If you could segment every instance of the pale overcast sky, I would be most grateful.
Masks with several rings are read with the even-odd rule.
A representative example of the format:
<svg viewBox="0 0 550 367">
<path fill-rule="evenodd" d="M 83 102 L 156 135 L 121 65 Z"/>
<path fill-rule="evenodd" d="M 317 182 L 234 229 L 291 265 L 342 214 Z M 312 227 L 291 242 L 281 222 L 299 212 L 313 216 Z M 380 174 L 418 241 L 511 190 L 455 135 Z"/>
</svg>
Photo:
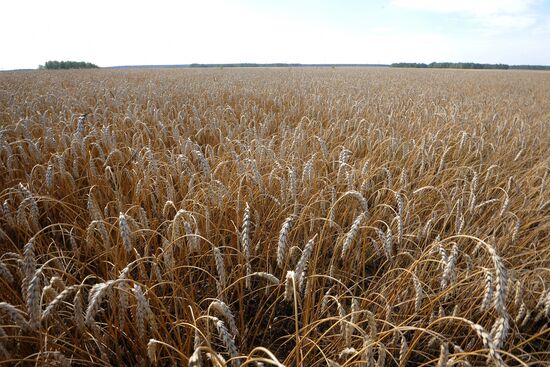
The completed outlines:
<svg viewBox="0 0 550 367">
<path fill-rule="evenodd" d="M 344 63 L 369 63 L 459 61 L 518 64 L 550 64 L 550 0 L 378 0 L 372 1 L 350 0 L 270 0 L 141 1 L 18 0 L 2 1 L 0 69 L 34 68 L 48 60 L 68 60 L 92 62 L 101 66 L 163 64 L 255 62 Z"/>
</svg>

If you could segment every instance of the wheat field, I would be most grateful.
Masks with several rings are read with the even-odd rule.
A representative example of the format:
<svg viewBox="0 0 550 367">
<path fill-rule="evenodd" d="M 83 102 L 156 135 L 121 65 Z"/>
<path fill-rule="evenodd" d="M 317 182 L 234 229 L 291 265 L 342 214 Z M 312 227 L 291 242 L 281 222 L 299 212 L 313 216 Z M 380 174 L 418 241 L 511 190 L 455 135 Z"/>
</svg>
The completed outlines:
<svg viewBox="0 0 550 367">
<path fill-rule="evenodd" d="M 0 72 L 0 365 L 116 366 L 550 366 L 550 72 L 375 69 L 213 69 Z"/>
</svg>

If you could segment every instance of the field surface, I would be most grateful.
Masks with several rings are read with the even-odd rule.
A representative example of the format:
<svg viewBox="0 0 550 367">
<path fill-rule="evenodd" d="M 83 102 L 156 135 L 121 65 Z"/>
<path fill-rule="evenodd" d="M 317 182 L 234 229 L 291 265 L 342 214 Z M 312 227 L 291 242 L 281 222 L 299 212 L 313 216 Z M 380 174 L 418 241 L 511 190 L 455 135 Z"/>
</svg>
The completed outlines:
<svg viewBox="0 0 550 367">
<path fill-rule="evenodd" d="M 151 366 L 550 366 L 550 72 L 377 69 L 280 69 L 119 70 L 0 72 L 0 365 Z"/>
</svg>

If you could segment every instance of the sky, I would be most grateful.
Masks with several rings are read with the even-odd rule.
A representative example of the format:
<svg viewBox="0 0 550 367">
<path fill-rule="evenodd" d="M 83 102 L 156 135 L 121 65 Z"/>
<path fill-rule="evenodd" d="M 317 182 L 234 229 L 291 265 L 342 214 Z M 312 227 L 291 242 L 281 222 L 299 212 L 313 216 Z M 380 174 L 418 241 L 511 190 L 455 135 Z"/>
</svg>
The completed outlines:
<svg viewBox="0 0 550 367">
<path fill-rule="evenodd" d="M 493 63 L 550 65 L 550 0 L 303 0 L 208 0 L 186 1 L 98 0 L 90 1 L 68 0 L 7 0 L 2 2 L 0 28 L 0 70 L 35 68 L 49 60 L 88 61 L 100 66 L 254 62 L 259 63 L 373 63 L 455 61 Z"/>
</svg>

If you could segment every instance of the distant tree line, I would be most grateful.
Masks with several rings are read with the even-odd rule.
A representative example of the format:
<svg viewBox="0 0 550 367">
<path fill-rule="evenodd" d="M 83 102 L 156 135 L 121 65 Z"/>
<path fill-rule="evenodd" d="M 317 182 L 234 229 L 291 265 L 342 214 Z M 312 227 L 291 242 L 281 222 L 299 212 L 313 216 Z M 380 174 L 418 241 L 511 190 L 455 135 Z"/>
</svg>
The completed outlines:
<svg viewBox="0 0 550 367">
<path fill-rule="evenodd" d="M 296 67 L 301 65 L 299 64 L 276 63 L 259 64 L 257 63 L 231 63 L 209 64 L 205 64 L 193 63 L 188 66 L 195 68 L 205 68 L 228 67 Z"/>
<path fill-rule="evenodd" d="M 404 68 L 442 68 L 465 69 L 499 69 L 504 70 L 511 69 L 534 70 L 550 70 L 550 66 L 534 65 L 518 65 L 496 64 L 487 64 L 467 62 L 460 62 L 456 63 L 446 62 L 433 62 L 429 64 L 421 63 L 393 63 L 389 66 L 393 67 Z"/>
<path fill-rule="evenodd" d="M 467 69 L 508 69 L 511 67 L 506 64 L 486 64 L 466 62 L 453 63 L 449 62 L 433 62 L 429 64 L 421 63 L 395 63 L 391 64 L 391 67 L 412 68 L 444 68 Z"/>
<path fill-rule="evenodd" d="M 512 69 L 529 70 L 550 70 L 550 66 L 540 65 L 513 65 L 509 67 Z"/>
<path fill-rule="evenodd" d="M 194 68 L 218 68 L 225 67 L 229 68 L 234 67 L 244 68 L 263 67 L 271 67 L 275 68 L 278 67 L 386 67 L 390 65 L 384 64 L 313 64 L 291 63 L 231 63 L 209 64 L 205 64 L 193 63 L 188 66 Z"/>
<path fill-rule="evenodd" d="M 85 69 L 100 68 L 96 65 L 88 62 L 66 61 L 48 61 L 43 65 L 39 65 L 39 69 L 49 69 L 47 70 L 56 69 Z"/>
</svg>

